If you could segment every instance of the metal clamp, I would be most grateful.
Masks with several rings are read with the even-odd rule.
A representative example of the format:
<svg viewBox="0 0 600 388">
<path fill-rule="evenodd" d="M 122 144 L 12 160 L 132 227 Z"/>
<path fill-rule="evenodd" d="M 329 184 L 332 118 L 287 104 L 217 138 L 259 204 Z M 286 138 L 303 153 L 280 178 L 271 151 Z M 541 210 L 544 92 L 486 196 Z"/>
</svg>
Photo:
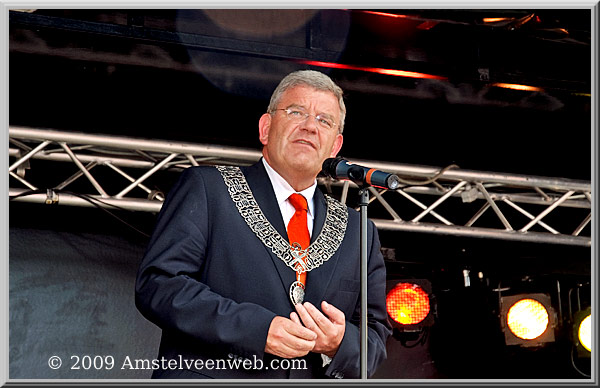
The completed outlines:
<svg viewBox="0 0 600 388">
<path fill-rule="evenodd" d="M 47 189 L 47 193 L 46 191 L 47 196 L 45 202 L 47 205 L 57 204 L 59 200 L 58 194 L 52 189 Z"/>
</svg>

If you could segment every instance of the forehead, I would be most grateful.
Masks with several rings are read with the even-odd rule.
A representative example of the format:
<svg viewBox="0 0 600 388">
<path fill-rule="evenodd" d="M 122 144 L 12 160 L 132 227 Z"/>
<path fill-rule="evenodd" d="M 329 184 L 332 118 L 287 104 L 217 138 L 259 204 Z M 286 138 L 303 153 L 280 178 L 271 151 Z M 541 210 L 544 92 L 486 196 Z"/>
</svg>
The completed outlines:
<svg viewBox="0 0 600 388">
<path fill-rule="evenodd" d="M 280 106 L 285 107 L 292 105 L 299 105 L 316 112 L 332 114 L 338 116 L 340 115 L 339 101 L 331 91 L 317 89 L 306 85 L 299 85 L 290 88 L 283 93 L 280 102 Z"/>
</svg>

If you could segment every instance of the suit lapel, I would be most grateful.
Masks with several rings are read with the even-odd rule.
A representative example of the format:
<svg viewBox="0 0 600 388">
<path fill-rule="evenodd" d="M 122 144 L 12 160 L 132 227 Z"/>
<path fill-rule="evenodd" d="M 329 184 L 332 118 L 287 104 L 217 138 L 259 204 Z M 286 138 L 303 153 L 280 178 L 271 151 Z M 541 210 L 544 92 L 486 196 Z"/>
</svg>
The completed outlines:
<svg viewBox="0 0 600 388">
<path fill-rule="evenodd" d="M 311 245 L 316 239 L 322 230 L 325 220 L 327 207 L 325 198 L 321 191 L 317 188 L 314 195 L 314 206 L 313 225 L 313 229 L 311 239 Z"/>
<path fill-rule="evenodd" d="M 257 163 L 249 167 L 241 168 L 244 174 L 255 199 L 264 215 L 280 235 L 287 241 L 288 239 L 285 225 L 269 178 L 261 160 Z M 290 285 L 296 280 L 294 271 L 290 268 L 278 257 L 274 254 L 270 248 L 264 246 L 274 264 L 282 283 L 282 286 L 285 292 L 284 294 L 289 301 L 288 293 Z"/>
<path fill-rule="evenodd" d="M 336 272 L 335 270 L 338 263 L 339 252 L 336 252 L 329 260 L 325 262 L 319 267 L 314 269 L 308 273 L 306 283 L 306 290 L 305 301 L 309 301 L 318 307 L 323 299 L 324 295 Z M 322 231 L 326 217 L 327 207 L 326 201 L 322 192 L 317 188 L 314 198 L 315 208 L 313 231 L 311 239 L 312 244 Z"/>
</svg>

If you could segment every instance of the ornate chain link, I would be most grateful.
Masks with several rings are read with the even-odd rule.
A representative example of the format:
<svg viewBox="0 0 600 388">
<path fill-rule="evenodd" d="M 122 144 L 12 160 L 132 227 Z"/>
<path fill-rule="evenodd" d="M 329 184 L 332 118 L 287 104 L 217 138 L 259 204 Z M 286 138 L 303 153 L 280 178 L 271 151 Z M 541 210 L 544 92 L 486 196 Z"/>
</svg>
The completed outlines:
<svg viewBox="0 0 600 388">
<path fill-rule="evenodd" d="M 305 250 L 293 249 L 287 240 L 281 236 L 264 215 L 253 195 L 242 172 L 239 167 L 225 166 L 216 166 L 223 178 L 229 193 L 240 214 L 250 228 L 262 242 L 266 246 L 290 268 L 300 273 L 307 272 L 318 267 L 328 260 L 335 254 L 344 238 L 348 220 L 348 211 L 345 205 L 325 194 L 327 205 L 326 219 L 322 231 L 313 243 Z M 305 262 L 301 259 L 305 257 Z"/>
</svg>

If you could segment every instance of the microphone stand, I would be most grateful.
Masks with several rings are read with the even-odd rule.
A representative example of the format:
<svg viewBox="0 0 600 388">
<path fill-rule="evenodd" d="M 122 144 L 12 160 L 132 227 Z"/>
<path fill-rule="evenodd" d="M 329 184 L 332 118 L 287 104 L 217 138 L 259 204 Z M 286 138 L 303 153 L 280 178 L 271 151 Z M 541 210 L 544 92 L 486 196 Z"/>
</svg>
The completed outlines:
<svg viewBox="0 0 600 388">
<path fill-rule="evenodd" d="M 348 168 L 341 174 L 343 179 L 349 179 L 358 185 L 359 189 L 360 225 L 360 277 L 361 287 L 360 322 L 360 378 L 366 380 L 368 377 L 368 357 L 367 359 L 368 339 L 367 309 L 368 303 L 367 291 L 368 271 L 367 230 L 368 223 L 367 214 L 367 207 L 369 203 L 369 188 L 371 185 L 371 175 L 378 171 L 374 169 L 369 170 L 363 167 L 356 165 L 349 165 L 345 163 Z M 338 157 L 337 159 L 330 158 L 324 161 L 323 166 L 323 170 L 325 174 L 335 179 L 338 179 L 337 167 L 343 159 Z M 395 175 L 391 174 L 387 174 L 385 186 L 393 190 L 397 188 L 400 182 L 399 178 Z"/>
<path fill-rule="evenodd" d="M 367 365 L 368 331 L 367 318 L 367 307 L 368 303 L 367 294 L 368 263 L 367 240 L 367 207 L 369 203 L 369 191 L 367 185 L 362 185 L 359 191 L 360 221 L 360 258 L 361 264 L 360 268 L 361 282 L 360 326 L 360 377 L 365 380 L 368 378 Z"/>
</svg>

